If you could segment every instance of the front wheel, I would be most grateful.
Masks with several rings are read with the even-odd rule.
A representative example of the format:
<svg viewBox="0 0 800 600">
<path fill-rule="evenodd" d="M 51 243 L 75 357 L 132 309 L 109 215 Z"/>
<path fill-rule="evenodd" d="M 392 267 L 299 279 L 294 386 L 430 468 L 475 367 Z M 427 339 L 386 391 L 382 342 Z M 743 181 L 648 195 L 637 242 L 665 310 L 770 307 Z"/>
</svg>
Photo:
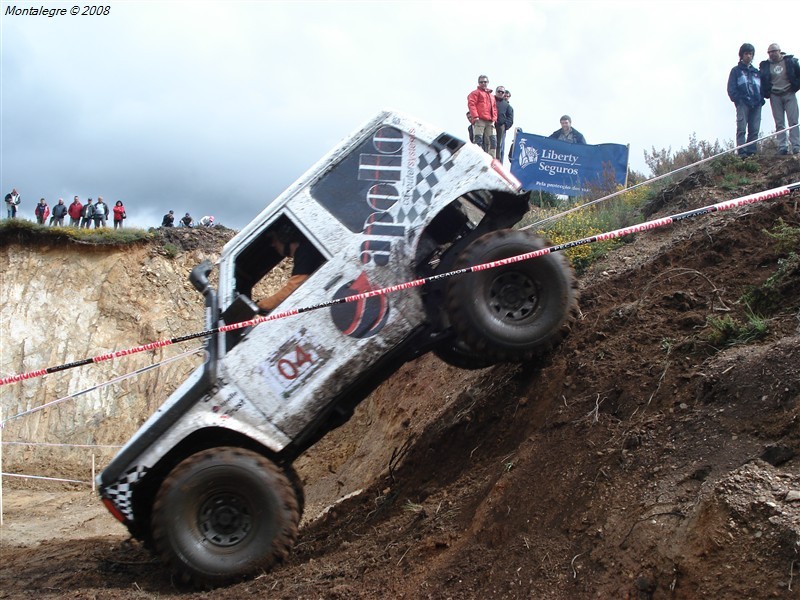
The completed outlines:
<svg viewBox="0 0 800 600">
<path fill-rule="evenodd" d="M 220 447 L 201 451 L 185 459 L 166 477 L 159 490 L 153 507 L 152 526 L 154 544 L 157 551 L 173 568 L 184 582 L 210 587 L 232 583 L 267 569 L 275 562 L 286 557 L 297 539 L 299 519 L 298 501 L 294 487 L 279 467 L 260 454 L 236 447 Z"/>
<path fill-rule="evenodd" d="M 548 253 L 538 257 L 454 277 L 448 286 L 446 303 L 449 319 L 460 337 L 471 349 L 497 361 L 526 361 L 549 350 L 563 338 L 577 312 L 577 294 L 575 277 L 567 258 L 559 253 Z M 455 269 L 470 267 L 532 252 L 546 247 L 544 240 L 524 231 L 516 230 L 500 230 L 485 234 L 469 245 L 456 260 Z"/>
</svg>

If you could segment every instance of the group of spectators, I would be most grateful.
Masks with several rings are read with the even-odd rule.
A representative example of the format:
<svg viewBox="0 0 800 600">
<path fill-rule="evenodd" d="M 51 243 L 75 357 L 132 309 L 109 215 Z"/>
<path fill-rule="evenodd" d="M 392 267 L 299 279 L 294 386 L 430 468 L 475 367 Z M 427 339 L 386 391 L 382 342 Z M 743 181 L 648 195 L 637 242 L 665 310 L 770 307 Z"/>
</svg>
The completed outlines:
<svg viewBox="0 0 800 600">
<path fill-rule="evenodd" d="M 162 219 L 161 227 L 175 227 L 175 220 L 174 211 L 170 210 Z M 194 220 L 188 212 L 178 222 L 178 227 L 188 227 L 190 228 L 195 226 Z M 201 218 L 197 224 L 197 225 L 205 227 L 214 227 L 214 217 L 209 215 Z"/>
<path fill-rule="evenodd" d="M 488 87 L 489 79 L 485 74 L 478 77 L 478 88 L 468 95 L 466 116 L 469 122 L 468 132 L 470 141 L 480 146 L 488 153 L 502 162 L 503 158 L 505 142 L 505 133 L 511 129 L 514 119 L 514 111 L 509 101 L 512 93 L 503 86 L 498 86 L 494 92 Z"/>
<path fill-rule="evenodd" d="M 745 157 L 755 154 L 760 133 L 761 112 L 765 99 L 769 99 L 774 120 L 779 155 L 800 154 L 800 132 L 797 93 L 800 89 L 800 64 L 795 56 L 783 52 L 777 43 L 770 44 L 767 50 L 768 60 L 761 61 L 757 69 L 753 64 L 755 50 L 753 44 L 745 43 L 739 49 L 739 62 L 730 72 L 727 85 L 727 94 L 736 107 L 736 145 L 740 156 Z M 510 92 L 503 86 L 498 86 L 493 95 L 486 74 L 478 77 L 478 87 L 467 96 L 467 112 L 469 139 L 502 163 L 506 134 L 513 126 L 514 112 L 509 102 Z M 586 138 L 572 126 L 570 115 L 563 115 L 560 120 L 561 127 L 548 137 L 571 143 L 586 144 Z M 508 154 L 511 161 L 513 147 Z"/>
<path fill-rule="evenodd" d="M 93 199 L 89 198 L 85 204 L 81 203 L 77 194 L 68 207 L 60 197 L 51 210 L 45 198 L 41 198 L 34 208 L 34 213 L 37 223 L 41 225 L 58 226 L 64 226 L 65 217 L 69 217 L 69 225 L 73 227 L 87 228 L 99 228 L 106 227 L 106 223 L 111 215 L 115 229 L 123 227 L 123 222 L 127 217 L 125 208 L 122 201 L 117 201 L 111 210 L 102 197 L 98 197 L 97 202 L 93 204 Z M 5 199 L 7 210 L 7 218 L 16 219 L 18 212 L 18 208 L 21 203 L 21 198 L 15 187 L 10 193 L 6 194 Z"/>
<path fill-rule="evenodd" d="M 781 51 L 779 44 L 775 43 L 770 44 L 767 49 L 768 59 L 760 62 L 759 69 L 752 65 L 756 49 L 752 44 L 746 43 L 739 48 L 739 62 L 730 72 L 727 85 L 727 94 L 736 107 L 736 142 L 738 155 L 745 157 L 755 154 L 757 150 L 756 141 L 760 136 L 761 111 L 766 99 L 770 99 L 770 103 L 775 125 L 779 155 L 800 154 L 800 130 L 798 126 L 798 103 L 796 94 L 800 88 L 800 65 L 796 57 Z"/>
<path fill-rule="evenodd" d="M 90 197 L 84 205 L 76 195 L 68 207 L 61 197 L 51 209 L 45 199 L 41 198 L 35 207 L 34 212 L 37 223 L 41 225 L 58 226 L 65 226 L 65 218 L 69 217 L 69 226 L 83 228 L 104 228 L 110 217 L 113 221 L 114 229 L 122 228 L 127 215 L 122 201 L 117 201 L 111 209 L 101 196 L 94 202 Z M 17 219 L 18 209 L 21 203 L 21 198 L 15 187 L 5 198 L 8 219 Z M 196 224 L 188 211 L 178 222 L 178 227 L 192 227 L 196 226 L 215 227 L 214 216 L 204 216 Z M 175 227 L 174 211 L 170 210 L 162 219 L 161 227 Z"/>
<path fill-rule="evenodd" d="M 478 79 L 478 87 L 467 96 L 467 111 L 466 115 L 469 122 L 468 132 L 470 141 L 480 146 L 494 158 L 498 159 L 502 163 L 505 150 L 505 143 L 506 133 L 511 130 L 514 120 L 514 111 L 509 101 L 511 95 L 509 90 L 503 86 L 498 86 L 493 95 L 489 85 L 489 78 L 485 75 L 480 75 Z M 552 133 L 549 137 L 570 143 L 587 144 L 585 137 L 578 131 L 572 127 L 571 116 L 563 115 L 560 120 L 561 128 Z M 510 148 L 508 158 L 511 161 L 514 148 Z"/>
</svg>

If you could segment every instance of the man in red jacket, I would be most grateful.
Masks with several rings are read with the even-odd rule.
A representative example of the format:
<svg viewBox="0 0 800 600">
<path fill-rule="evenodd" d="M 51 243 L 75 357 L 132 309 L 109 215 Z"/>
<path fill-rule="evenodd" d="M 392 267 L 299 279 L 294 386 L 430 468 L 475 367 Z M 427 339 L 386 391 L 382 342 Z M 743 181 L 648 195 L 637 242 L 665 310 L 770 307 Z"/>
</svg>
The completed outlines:
<svg viewBox="0 0 800 600">
<path fill-rule="evenodd" d="M 70 226 L 78 227 L 80 222 L 81 214 L 83 206 L 79 200 L 77 194 L 74 198 L 73 203 L 69 205 L 68 212 L 70 219 Z"/>
<path fill-rule="evenodd" d="M 478 80 L 478 87 L 468 95 L 467 100 L 470 120 L 473 127 L 474 143 L 483 148 L 485 138 L 489 138 L 489 154 L 496 159 L 497 145 L 497 138 L 494 124 L 497 119 L 497 111 L 496 102 L 491 90 L 488 86 L 489 81 L 487 76 L 481 75 Z"/>
</svg>

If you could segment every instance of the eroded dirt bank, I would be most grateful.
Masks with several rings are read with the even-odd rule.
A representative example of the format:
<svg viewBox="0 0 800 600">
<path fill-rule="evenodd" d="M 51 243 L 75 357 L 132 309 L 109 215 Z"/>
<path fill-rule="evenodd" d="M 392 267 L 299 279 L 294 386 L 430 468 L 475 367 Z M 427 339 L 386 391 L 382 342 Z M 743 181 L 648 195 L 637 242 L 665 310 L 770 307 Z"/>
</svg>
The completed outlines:
<svg viewBox="0 0 800 600">
<path fill-rule="evenodd" d="M 800 424 L 800 266 L 770 233 L 781 223 L 800 228 L 797 194 L 638 235 L 581 278 L 581 316 L 563 346 L 541 364 L 467 372 L 448 367 L 430 355 L 407 365 L 358 408 L 355 418 L 320 443 L 298 465 L 308 493 L 308 509 L 298 545 L 287 563 L 250 582 L 206 593 L 180 589 L 142 547 L 128 539 L 108 516 L 94 516 L 89 492 L 73 492 L 45 500 L 64 524 L 75 517 L 73 531 L 51 527 L 52 535 L 4 536 L 0 550 L 0 598 L 52 597 L 89 598 L 380 598 L 797 598 L 800 585 Z M 651 219 L 797 180 L 798 162 L 770 159 L 746 187 L 723 192 L 711 176 L 690 178 L 654 203 Z M 727 323 L 740 334 L 760 318 L 767 325 L 763 338 L 730 346 L 710 323 Z M 42 511 L 11 499 L 8 523 L 36 522 Z M 8 498 L 37 498 L 33 485 L 5 491 Z M 315 520 L 321 508 L 362 489 Z"/>
</svg>

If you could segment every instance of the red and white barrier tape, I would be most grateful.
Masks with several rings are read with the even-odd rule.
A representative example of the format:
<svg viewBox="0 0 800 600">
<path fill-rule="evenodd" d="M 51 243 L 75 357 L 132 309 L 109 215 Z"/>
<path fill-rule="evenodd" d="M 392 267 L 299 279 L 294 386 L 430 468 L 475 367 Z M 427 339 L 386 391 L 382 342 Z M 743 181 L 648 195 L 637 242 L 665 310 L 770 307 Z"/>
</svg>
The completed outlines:
<svg viewBox="0 0 800 600">
<path fill-rule="evenodd" d="M 73 393 L 61 398 L 46 403 L 6 418 L 0 421 L 0 428 L 2 428 L 8 421 L 37 412 L 82 395 L 132 377 L 161 366 L 181 359 L 193 354 L 205 351 L 202 347 L 185 351 L 168 359 L 141 368 L 132 372 L 118 376 L 107 381 Z"/>
<path fill-rule="evenodd" d="M 726 210 L 762 201 L 785 196 L 800 188 L 800 183 L 795 183 L 685 212 L 573 241 L 549 247 L 528 253 L 407 282 L 368 292 L 349 296 L 304 307 L 283 311 L 233 324 L 224 325 L 217 328 L 159 341 L 128 349 L 121 350 L 66 364 L 0 378 L 0 386 L 21 381 L 72 368 L 167 346 L 173 344 L 247 327 L 343 303 L 354 302 L 373 297 L 421 286 L 427 283 L 471 272 L 477 272 L 526 260 L 587 244 L 621 237 L 634 233 L 650 230 L 689 218 Z"/>
</svg>

